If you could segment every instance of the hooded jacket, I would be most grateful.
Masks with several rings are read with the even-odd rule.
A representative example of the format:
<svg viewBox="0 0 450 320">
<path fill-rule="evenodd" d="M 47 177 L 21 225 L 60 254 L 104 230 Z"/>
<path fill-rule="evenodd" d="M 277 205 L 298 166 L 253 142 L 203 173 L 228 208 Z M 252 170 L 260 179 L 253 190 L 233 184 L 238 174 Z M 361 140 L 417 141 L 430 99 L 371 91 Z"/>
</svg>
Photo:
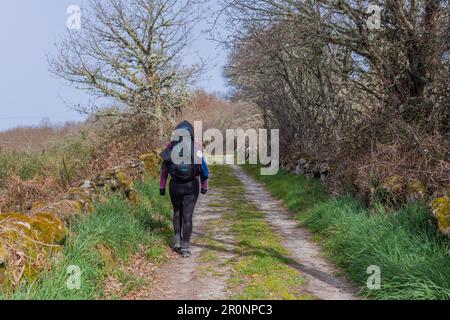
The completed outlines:
<svg viewBox="0 0 450 320">
<path fill-rule="evenodd" d="M 208 187 L 209 170 L 204 155 L 203 155 L 201 146 L 195 144 L 194 127 L 187 121 L 183 121 L 174 129 L 184 129 L 188 131 L 190 136 L 192 145 L 193 145 L 191 159 L 199 162 L 193 162 L 196 163 L 200 162 L 200 157 L 201 159 L 200 174 L 199 174 L 201 181 L 201 188 L 207 191 Z M 162 151 L 160 155 L 164 161 L 163 162 L 161 170 L 160 189 L 166 189 L 168 174 L 169 176 L 169 168 L 172 161 L 171 156 L 173 148 L 182 142 L 182 137 L 177 141 L 173 141 L 167 145 L 167 147 Z"/>
</svg>

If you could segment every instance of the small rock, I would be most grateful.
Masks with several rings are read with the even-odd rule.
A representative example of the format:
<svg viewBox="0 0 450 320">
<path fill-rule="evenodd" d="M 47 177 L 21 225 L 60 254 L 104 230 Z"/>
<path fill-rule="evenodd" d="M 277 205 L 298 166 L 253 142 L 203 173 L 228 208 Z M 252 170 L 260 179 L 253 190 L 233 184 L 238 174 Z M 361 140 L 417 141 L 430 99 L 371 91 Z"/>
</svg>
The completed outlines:
<svg viewBox="0 0 450 320">
<path fill-rule="evenodd" d="M 82 188 L 87 189 L 89 189 L 93 187 L 92 184 L 93 183 L 89 180 L 87 180 L 83 183 Z"/>
<path fill-rule="evenodd" d="M 392 194 L 397 194 L 401 192 L 403 188 L 404 180 L 402 176 L 397 175 L 393 176 L 392 176 L 384 181 L 382 184 L 382 188 Z"/>
<path fill-rule="evenodd" d="M 425 199 L 427 192 L 425 185 L 418 179 L 411 179 L 408 183 L 406 189 L 406 197 L 408 201 L 414 201 L 418 200 Z"/>
</svg>

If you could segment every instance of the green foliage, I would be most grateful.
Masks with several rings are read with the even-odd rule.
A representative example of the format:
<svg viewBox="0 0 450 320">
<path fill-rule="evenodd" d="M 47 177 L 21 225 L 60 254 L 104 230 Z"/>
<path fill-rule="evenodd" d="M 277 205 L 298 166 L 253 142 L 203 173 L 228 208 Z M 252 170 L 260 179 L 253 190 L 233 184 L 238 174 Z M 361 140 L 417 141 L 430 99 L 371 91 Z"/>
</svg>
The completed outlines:
<svg viewBox="0 0 450 320">
<path fill-rule="evenodd" d="M 449 242 L 438 233 L 434 225 L 430 224 L 430 213 L 424 205 L 412 204 L 396 212 L 387 214 L 380 207 L 377 212 L 371 212 L 364 208 L 353 199 L 349 198 L 332 200 L 316 206 L 312 209 L 310 217 L 307 221 L 307 225 L 313 230 L 323 235 L 325 239 L 323 243 L 326 251 L 339 266 L 343 268 L 351 279 L 364 288 L 362 294 L 371 298 L 384 299 L 450 299 L 450 255 L 448 249 Z M 365 270 L 372 265 L 380 266 L 381 272 L 381 290 L 367 290 L 365 286 L 368 276 Z"/>
</svg>

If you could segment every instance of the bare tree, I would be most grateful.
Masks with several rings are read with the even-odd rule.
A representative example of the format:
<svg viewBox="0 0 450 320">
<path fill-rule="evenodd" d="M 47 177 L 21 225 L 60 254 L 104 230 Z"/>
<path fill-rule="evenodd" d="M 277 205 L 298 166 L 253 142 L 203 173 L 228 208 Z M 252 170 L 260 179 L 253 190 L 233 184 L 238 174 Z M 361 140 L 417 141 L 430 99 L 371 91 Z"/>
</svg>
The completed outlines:
<svg viewBox="0 0 450 320">
<path fill-rule="evenodd" d="M 225 0 L 225 10 L 229 16 L 229 25 L 237 34 L 245 37 L 256 30 L 264 29 L 275 23 L 292 22 L 291 32 L 297 36 L 297 43 L 324 45 L 332 45 L 350 52 L 353 58 L 351 79 L 362 90 L 381 102 L 381 106 L 390 113 L 399 113 L 406 121 L 414 121 L 421 118 L 427 121 L 433 120 L 436 114 L 445 111 L 436 94 L 445 94 L 439 84 L 448 76 L 449 52 L 449 3 L 445 0 L 416 1 L 380 0 L 367 1 L 355 0 Z M 380 29 L 372 30 L 368 23 L 375 13 L 368 10 L 370 5 L 379 8 Z"/>
<path fill-rule="evenodd" d="M 111 97 L 125 108 L 127 114 L 146 118 L 150 121 L 158 122 L 162 125 L 168 118 L 173 119 L 175 113 L 181 109 L 189 96 L 190 88 L 201 66 L 196 65 L 185 67 L 182 63 L 183 54 L 193 40 L 193 28 L 200 17 L 199 2 L 195 0 L 90 0 L 88 7 L 83 10 L 83 22 L 81 30 L 68 31 L 67 36 L 57 44 L 58 54 L 50 59 L 51 70 L 59 77 L 80 89 L 86 90 L 99 97 Z M 115 115 L 117 113 L 104 112 L 82 108 L 83 112 L 96 112 L 100 115 Z"/>
<path fill-rule="evenodd" d="M 420 175 L 432 185 L 442 185 L 449 179 L 448 162 L 450 151 L 450 92 L 447 87 L 450 80 L 450 18 L 449 1 L 445 0 L 255 0 L 222 0 L 226 24 L 231 32 L 225 43 L 232 49 L 227 74 L 238 95 L 260 107 L 267 127 L 283 128 L 280 138 L 281 150 L 287 158 L 292 150 L 334 160 L 344 167 L 355 167 L 360 171 L 367 171 L 367 181 L 380 181 L 399 169 L 394 157 L 383 154 L 383 146 L 389 146 L 407 159 L 402 164 L 403 174 Z"/>
<path fill-rule="evenodd" d="M 351 90 L 353 84 L 336 60 L 348 59 L 348 52 L 328 44 L 320 38 L 310 42 L 308 31 L 312 27 L 308 24 L 300 24 L 292 21 L 279 21 L 261 29 L 252 28 L 246 36 L 235 41 L 234 48 L 227 71 L 227 75 L 233 85 L 237 87 L 242 97 L 260 106 L 267 127 L 283 128 L 281 143 L 283 152 L 288 153 L 290 148 L 299 148 L 303 150 L 316 151 L 321 148 L 328 148 L 336 139 L 340 139 L 342 131 L 349 118 L 357 119 L 365 99 L 357 95 L 349 98 L 345 93 Z M 318 144 L 319 139 L 322 143 Z"/>
</svg>

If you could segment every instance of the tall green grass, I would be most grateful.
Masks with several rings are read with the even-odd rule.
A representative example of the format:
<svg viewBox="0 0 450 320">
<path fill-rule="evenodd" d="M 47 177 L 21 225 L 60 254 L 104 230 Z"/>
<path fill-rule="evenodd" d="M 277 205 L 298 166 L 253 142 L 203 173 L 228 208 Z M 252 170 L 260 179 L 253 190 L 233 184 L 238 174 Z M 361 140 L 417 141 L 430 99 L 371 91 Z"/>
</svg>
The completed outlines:
<svg viewBox="0 0 450 320">
<path fill-rule="evenodd" d="M 33 283 L 23 285 L 16 290 L 12 296 L 1 297 L 6 299 L 67 300 L 77 299 L 86 300 L 103 298 L 103 282 L 109 271 L 109 267 L 100 254 L 98 248 L 99 244 L 106 245 L 121 262 L 126 262 L 130 256 L 138 251 L 141 245 L 156 246 L 165 246 L 170 236 L 170 226 L 168 218 L 171 212 L 167 200 L 159 196 L 159 188 L 156 181 L 147 180 L 147 182 L 139 186 L 140 202 L 136 207 L 131 207 L 126 200 L 112 196 L 107 202 L 99 205 L 94 213 L 75 222 L 70 228 L 70 232 L 65 244 L 62 258 L 53 264 L 51 271 L 43 274 Z M 77 290 L 70 290 L 67 286 L 68 275 L 67 270 L 69 266 L 78 266 L 81 271 L 81 288 Z"/>
<path fill-rule="evenodd" d="M 328 254 L 339 266 L 343 268 L 352 280 L 363 287 L 362 294 L 369 297 L 381 299 L 450 299 L 450 263 L 449 242 L 437 232 L 435 226 L 430 223 L 430 213 L 424 205 L 418 203 L 409 205 L 397 212 L 389 213 L 380 208 L 375 212 L 366 210 L 352 198 L 347 197 L 343 199 L 334 199 L 315 206 L 306 222 L 307 226 L 324 236 L 323 245 Z M 374 265 L 380 267 L 381 273 L 381 290 L 368 290 L 366 284 L 368 276 L 366 272 L 368 267 Z"/>
<path fill-rule="evenodd" d="M 309 180 L 282 172 L 275 176 L 260 176 L 258 167 L 246 167 L 246 170 L 259 180 L 263 181 L 271 192 L 284 201 L 288 208 L 297 213 L 299 220 L 321 236 L 323 247 L 327 255 L 357 284 L 362 287 L 361 294 L 366 297 L 378 299 L 450 299 L 450 262 L 449 241 L 440 235 L 434 224 L 430 222 L 430 213 L 426 205 L 419 203 L 409 204 L 404 208 L 395 212 L 388 212 L 380 206 L 370 210 L 351 197 L 335 199 L 326 196 L 318 181 Z M 366 284 L 368 277 L 367 268 L 373 265 L 380 267 L 381 273 L 381 290 L 368 290 Z"/>
</svg>

